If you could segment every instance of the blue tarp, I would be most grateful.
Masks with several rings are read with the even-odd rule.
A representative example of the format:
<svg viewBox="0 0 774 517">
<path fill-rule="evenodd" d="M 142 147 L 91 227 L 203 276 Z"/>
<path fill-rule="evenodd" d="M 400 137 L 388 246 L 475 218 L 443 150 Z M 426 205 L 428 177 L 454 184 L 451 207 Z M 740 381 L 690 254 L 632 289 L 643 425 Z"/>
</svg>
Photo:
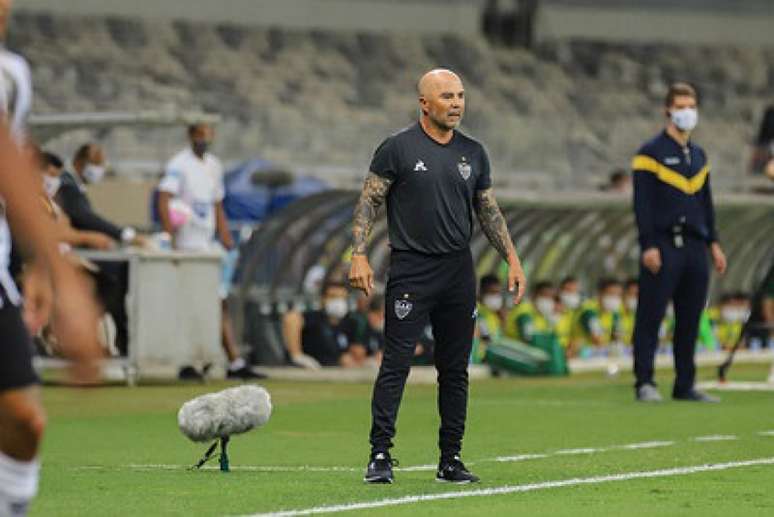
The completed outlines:
<svg viewBox="0 0 774 517">
<path fill-rule="evenodd" d="M 230 222 L 237 223 L 259 222 L 299 198 L 329 189 L 324 181 L 311 177 L 297 177 L 288 172 L 283 171 L 271 162 L 256 158 L 244 162 L 226 172 L 224 179 L 225 189 L 224 209 Z M 151 216 L 154 223 L 158 224 L 157 201 L 158 191 L 154 190 L 151 203 Z"/>
<path fill-rule="evenodd" d="M 260 159 L 252 159 L 241 164 L 227 172 L 224 179 L 226 194 L 223 205 L 230 221 L 260 221 L 299 198 L 328 189 L 327 183 L 312 177 L 296 177 L 287 172 L 283 172 L 273 163 Z"/>
</svg>

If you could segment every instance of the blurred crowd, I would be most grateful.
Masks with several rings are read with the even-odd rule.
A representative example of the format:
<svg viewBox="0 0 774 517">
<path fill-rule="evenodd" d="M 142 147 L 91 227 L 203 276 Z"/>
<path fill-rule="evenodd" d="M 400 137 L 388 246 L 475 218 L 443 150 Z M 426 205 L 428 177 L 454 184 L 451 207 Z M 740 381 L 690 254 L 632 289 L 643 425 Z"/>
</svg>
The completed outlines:
<svg viewBox="0 0 774 517">
<path fill-rule="evenodd" d="M 630 355 L 638 300 L 638 281 L 633 278 L 622 281 L 612 278 L 601 278 L 592 293 L 586 293 L 580 279 L 568 276 L 557 283 L 538 281 L 533 284 L 530 297 L 515 307 L 502 281 L 493 274 L 480 278 L 478 298 L 477 325 L 471 363 L 478 364 L 487 362 L 487 348 L 494 346 L 537 346 L 539 340 L 547 336 L 558 341 L 565 358 L 588 358 Z M 368 297 L 360 293 L 350 293 L 343 282 L 329 281 L 321 286 L 319 309 L 291 310 L 282 316 L 283 336 L 290 361 L 297 366 L 314 369 L 324 366 L 354 367 L 379 364 L 384 341 L 385 299 L 379 292 Z M 697 351 L 731 350 L 741 337 L 744 325 L 753 312 L 763 310 L 750 294 L 741 291 L 725 293 L 706 307 L 701 317 Z M 752 330 L 743 346 L 751 349 L 774 348 L 774 340 L 765 324 L 761 323 L 758 331 Z M 675 323 L 673 307 L 669 306 L 660 330 L 660 354 L 670 354 L 672 335 Z M 432 364 L 433 337 L 429 330 L 416 347 L 414 364 Z"/>
<path fill-rule="evenodd" d="M 485 344 L 513 340 L 530 345 L 538 335 L 554 334 L 568 358 L 606 357 L 612 355 L 630 355 L 638 300 L 638 281 L 634 278 L 623 281 L 612 278 L 599 279 L 594 293 L 584 294 L 579 279 L 572 277 L 563 278 L 558 284 L 546 281 L 534 282 L 530 299 L 514 307 L 507 307 L 508 296 L 504 293 L 501 281 L 496 276 L 485 276 L 480 280 L 478 336 L 484 344 L 473 358 L 474 363 L 484 359 Z M 723 295 L 703 311 L 700 322 L 700 330 L 697 346 L 700 351 L 730 350 L 741 338 L 743 327 L 753 311 L 761 311 L 761 307 L 753 307 L 751 294 L 743 292 L 730 292 Z M 670 303 L 659 333 L 661 353 L 670 353 L 672 334 L 675 326 L 674 311 Z M 750 348 L 774 347 L 774 341 L 762 322 L 760 332 L 752 332 L 745 345 Z"/>
<path fill-rule="evenodd" d="M 97 212 L 88 198 L 89 188 L 103 180 L 110 169 L 104 148 L 96 142 L 86 142 L 74 151 L 69 169 L 61 157 L 28 143 L 28 149 L 39 169 L 41 181 L 40 200 L 50 217 L 56 221 L 61 252 L 88 274 L 103 312 L 100 328 L 102 344 L 109 356 L 127 356 L 129 342 L 126 299 L 129 283 L 127 262 L 111 257 L 94 257 L 90 260 L 75 252 L 74 248 L 107 252 L 123 247 L 131 247 L 167 251 L 172 249 L 188 252 L 220 252 L 223 256 L 222 315 L 221 330 L 223 350 L 228 359 L 228 378 L 258 378 L 260 374 L 252 370 L 242 357 L 231 326 L 226 300 L 237 256 L 234 242 L 229 230 L 222 202 L 224 197 L 223 168 L 220 161 L 208 150 L 215 136 L 210 125 L 199 123 L 188 127 L 188 144 L 168 161 L 158 187 L 160 194 L 154 197 L 155 208 L 161 216 L 162 231 L 152 236 L 142 235 L 133 227 L 115 224 Z M 38 338 L 42 353 L 57 354 L 57 344 L 51 326 L 45 326 Z M 19 255 L 13 253 L 11 271 L 19 283 L 25 282 Z M 180 372 L 181 379 L 201 379 L 204 373 L 186 365 Z"/>
</svg>

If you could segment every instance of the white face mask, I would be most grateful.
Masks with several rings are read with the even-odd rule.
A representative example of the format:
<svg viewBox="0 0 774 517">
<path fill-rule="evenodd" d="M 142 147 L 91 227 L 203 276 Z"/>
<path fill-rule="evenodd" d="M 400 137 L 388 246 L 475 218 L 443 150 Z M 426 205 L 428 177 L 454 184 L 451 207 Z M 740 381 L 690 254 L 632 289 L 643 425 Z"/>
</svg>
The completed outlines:
<svg viewBox="0 0 774 517">
<path fill-rule="evenodd" d="M 622 301 L 621 297 L 612 295 L 602 296 L 602 306 L 605 311 L 612 312 L 618 311 L 622 305 Z"/>
<path fill-rule="evenodd" d="M 694 108 L 686 108 L 672 111 L 670 117 L 672 121 L 678 129 L 684 132 L 692 131 L 696 126 L 698 122 L 698 111 Z"/>
<path fill-rule="evenodd" d="M 565 292 L 560 294 L 560 298 L 562 305 L 569 309 L 573 309 L 577 308 L 580 304 L 580 293 L 573 293 Z"/>
<path fill-rule="evenodd" d="M 637 308 L 638 300 L 636 297 L 630 297 L 626 299 L 626 305 L 627 309 L 631 312 L 635 312 Z"/>
<path fill-rule="evenodd" d="M 49 197 L 53 198 L 56 194 L 58 190 L 61 185 L 61 181 L 60 177 L 56 176 L 51 176 L 44 174 L 43 177 L 43 186 L 46 193 Z"/>
<path fill-rule="evenodd" d="M 503 305 L 503 297 L 499 294 L 487 294 L 482 297 L 482 302 L 484 306 L 493 311 L 498 311 L 502 309 Z"/>
<path fill-rule="evenodd" d="M 330 317 L 334 318 L 339 319 L 343 318 L 348 312 L 348 304 L 346 298 L 333 298 L 325 301 L 324 308 L 325 313 Z"/>
<path fill-rule="evenodd" d="M 726 307 L 721 310 L 721 317 L 725 322 L 732 323 L 737 323 L 745 321 L 748 315 L 748 311 L 742 308 L 732 307 Z"/>
<path fill-rule="evenodd" d="M 535 301 L 535 306 L 538 311 L 545 317 L 550 319 L 553 316 L 555 307 L 555 302 L 553 298 L 547 297 L 538 297 Z"/>
<path fill-rule="evenodd" d="M 104 177 L 106 172 L 106 168 L 104 166 L 92 164 L 88 164 L 84 167 L 83 176 L 87 183 L 94 184 L 100 182 Z"/>
</svg>

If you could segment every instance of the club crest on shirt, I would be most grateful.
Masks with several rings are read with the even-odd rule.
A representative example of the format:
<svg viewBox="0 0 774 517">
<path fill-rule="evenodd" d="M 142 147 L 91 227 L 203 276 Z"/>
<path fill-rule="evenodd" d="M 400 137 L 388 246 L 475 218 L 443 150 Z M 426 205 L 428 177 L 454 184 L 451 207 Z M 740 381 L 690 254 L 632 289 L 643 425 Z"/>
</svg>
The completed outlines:
<svg viewBox="0 0 774 517">
<path fill-rule="evenodd" d="M 394 306 L 395 313 L 398 319 L 402 320 L 410 313 L 413 308 L 413 302 L 406 300 L 396 300 Z"/>
<path fill-rule="evenodd" d="M 465 157 L 463 156 L 460 162 L 456 165 L 458 166 L 458 170 L 464 180 L 468 180 L 471 175 L 472 169 L 471 165 L 467 162 Z"/>
</svg>

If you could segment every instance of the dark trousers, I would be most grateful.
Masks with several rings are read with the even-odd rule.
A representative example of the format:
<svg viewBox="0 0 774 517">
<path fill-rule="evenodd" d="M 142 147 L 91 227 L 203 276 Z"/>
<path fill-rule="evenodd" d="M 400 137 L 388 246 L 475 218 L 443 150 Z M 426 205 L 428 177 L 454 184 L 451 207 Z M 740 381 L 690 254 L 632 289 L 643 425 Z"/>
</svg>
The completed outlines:
<svg viewBox="0 0 774 517">
<path fill-rule="evenodd" d="M 126 308 L 126 297 L 128 290 L 128 263 L 124 262 L 104 261 L 97 261 L 100 271 L 95 274 L 98 296 L 106 311 L 110 313 L 116 326 L 116 347 L 122 356 L 126 356 L 128 352 L 128 320 Z"/>
<path fill-rule="evenodd" d="M 673 300 L 675 316 L 673 348 L 676 378 L 672 395 L 683 395 L 693 389 L 695 376 L 694 355 L 700 317 L 706 302 L 709 273 L 706 242 L 692 238 L 686 238 L 684 247 L 676 248 L 669 237 L 665 237 L 657 243 L 661 253 L 662 267 L 658 274 L 653 274 L 642 265 L 639 280 L 639 296 L 633 340 L 634 346 L 634 368 L 637 388 L 646 383 L 653 383 L 655 354 L 658 344 L 658 332 L 669 301 Z"/>
<path fill-rule="evenodd" d="M 439 447 L 443 458 L 449 458 L 460 452 L 466 421 L 468 389 L 468 363 L 471 350 L 475 319 L 475 276 L 471 252 L 467 249 L 453 254 L 432 256 L 394 250 L 391 255 L 389 278 L 386 291 L 385 330 L 385 348 L 382 362 L 373 392 L 370 441 L 373 452 L 386 452 L 392 447 L 398 410 L 415 348 L 427 325 L 431 324 L 435 342 L 434 361 L 438 374 L 438 409 L 440 414 Z"/>
</svg>

